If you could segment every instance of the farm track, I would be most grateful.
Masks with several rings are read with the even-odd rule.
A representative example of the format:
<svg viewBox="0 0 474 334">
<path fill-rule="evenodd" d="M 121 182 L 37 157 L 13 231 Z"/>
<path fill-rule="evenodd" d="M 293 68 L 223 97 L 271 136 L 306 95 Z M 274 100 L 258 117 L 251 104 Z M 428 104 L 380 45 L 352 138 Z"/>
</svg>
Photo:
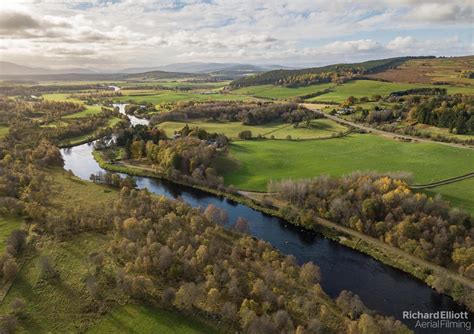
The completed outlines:
<svg viewBox="0 0 474 334">
<path fill-rule="evenodd" d="M 339 123 L 363 130 L 370 133 L 382 136 L 388 138 L 398 140 L 403 140 L 415 142 L 433 143 L 448 146 L 457 148 L 470 149 L 474 149 L 474 146 L 470 145 L 464 145 L 460 144 L 437 141 L 406 135 L 399 134 L 381 130 L 364 125 L 349 121 L 336 116 L 324 113 L 319 109 L 312 104 L 302 103 L 301 105 L 311 110 L 320 112 L 327 118 Z"/>
<path fill-rule="evenodd" d="M 410 187 L 410 188 L 415 190 L 433 188 L 435 187 L 453 183 L 461 181 L 469 178 L 474 177 L 474 172 L 470 173 L 455 177 L 434 182 L 426 184 L 416 184 L 408 186 Z"/>
<path fill-rule="evenodd" d="M 474 281 L 453 271 L 417 257 L 406 252 L 400 249 L 390 245 L 380 240 L 361 233 L 352 229 L 317 216 L 316 218 L 318 224 L 327 228 L 335 230 L 344 234 L 349 235 L 365 242 L 371 245 L 385 254 L 392 257 L 394 259 L 408 259 L 411 263 L 419 265 L 422 268 L 428 268 L 439 275 L 444 277 L 448 277 L 454 281 L 462 284 L 474 290 Z M 261 204 L 262 202 L 262 196 L 272 194 L 261 192 L 239 191 L 240 195 L 248 198 Z M 288 204 L 284 202 L 280 202 L 275 206 L 278 207 Z"/>
</svg>

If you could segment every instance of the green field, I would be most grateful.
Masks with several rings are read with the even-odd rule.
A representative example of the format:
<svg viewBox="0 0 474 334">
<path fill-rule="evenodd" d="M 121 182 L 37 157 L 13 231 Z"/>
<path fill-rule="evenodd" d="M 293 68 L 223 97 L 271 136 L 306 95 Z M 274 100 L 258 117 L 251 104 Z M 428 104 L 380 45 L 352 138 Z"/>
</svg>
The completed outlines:
<svg viewBox="0 0 474 334">
<path fill-rule="evenodd" d="M 345 101 L 349 96 L 353 96 L 357 98 L 365 97 L 369 97 L 376 95 L 386 96 L 395 91 L 405 90 L 413 88 L 426 87 L 430 87 L 447 88 L 450 94 L 458 93 L 469 94 L 474 94 L 474 88 L 425 84 L 420 84 L 398 83 L 387 82 L 367 80 L 354 80 L 334 87 L 332 92 L 312 98 L 307 100 L 308 102 L 319 101 L 340 103 Z"/>
<path fill-rule="evenodd" d="M 465 180 L 429 189 L 422 191 L 432 196 L 436 194 L 441 194 L 442 198 L 451 202 L 456 206 L 464 209 L 474 215 L 474 178 L 470 178 Z"/>
<path fill-rule="evenodd" d="M 335 85 L 331 83 L 321 84 L 307 86 L 303 87 L 291 88 L 281 86 L 269 85 L 262 85 L 246 87 L 238 89 L 233 91 L 234 94 L 250 95 L 252 96 L 270 99 L 282 99 L 289 98 L 306 95 L 317 92 L 322 91 Z"/>
<path fill-rule="evenodd" d="M 0 216 L 0 253 L 3 253 L 5 247 L 5 243 L 12 231 L 20 228 L 22 224 L 22 220 L 18 218 L 12 217 L 6 217 Z"/>
<path fill-rule="evenodd" d="M 164 310 L 149 307 L 133 305 L 127 305 L 116 309 L 108 314 L 90 329 L 87 333 L 91 334 L 114 333 L 152 333 L 173 334 L 177 333 L 182 334 L 196 334 L 201 333 L 206 334 L 219 333 L 212 328 L 191 319 L 183 315 Z"/>
<path fill-rule="evenodd" d="M 99 114 L 102 111 L 101 106 L 97 105 L 92 105 L 94 106 L 85 105 L 86 109 L 80 112 L 68 115 L 62 118 L 76 118 L 87 117 L 93 115 Z"/>
<path fill-rule="evenodd" d="M 146 92 L 134 95 L 132 94 L 114 98 L 114 101 L 121 102 L 127 102 L 132 101 L 136 103 L 149 103 L 156 104 L 173 102 L 186 101 L 237 101 L 250 100 L 249 96 L 234 94 L 228 94 L 218 93 L 206 94 L 195 92 L 181 92 L 164 90 L 166 91 L 151 92 L 153 93 Z"/>
<path fill-rule="evenodd" d="M 413 172 L 415 183 L 425 183 L 456 176 L 471 172 L 474 165 L 474 152 L 470 150 L 450 147 L 433 143 L 407 143 L 386 139 L 373 135 L 352 135 L 341 138 L 298 142 L 290 141 L 240 141 L 232 143 L 230 147 L 230 153 L 235 165 L 231 171 L 227 168 L 225 176 L 225 184 L 233 185 L 241 189 L 256 190 L 266 190 L 267 182 L 272 179 L 297 178 L 306 178 L 326 174 L 333 176 L 340 176 L 358 170 L 364 171 L 371 170 L 383 172 L 394 171 L 404 171 Z"/>
<path fill-rule="evenodd" d="M 43 100 L 51 101 L 68 102 L 72 102 L 82 104 L 84 103 L 79 99 L 75 98 L 71 98 L 69 93 L 52 93 L 50 94 L 44 94 L 41 96 L 45 99 Z"/>
<path fill-rule="evenodd" d="M 2 138 L 7 135 L 9 131 L 9 127 L 8 126 L 0 125 L 0 138 Z"/>
<path fill-rule="evenodd" d="M 211 133 L 223 133 L 228 137 L 234 139 L 238 138 L 238 133 L 244 130 L 251 130 L 253 138 L 259 135 L 269 138 L 273 135 L 275 139 L 286 139 L 288 135 L 295 139 L 306 139 L 328 137 L 348 129 L 328 119 L 318 119 L 311 122 L 311 128 L 294 128 L 292 124 L 282 123 L 273 123 L 257 126 L 248 126 L 244 125 L 240 122 L 227 122 L 217 123 L 204 121 L 182 122 L 162 122 L 159 127 L 164 129 L 169 137 L 175 132 L 182 129 L 187 124 L 191 127 L 197 127 L 202 128 Z"/>
</svg>

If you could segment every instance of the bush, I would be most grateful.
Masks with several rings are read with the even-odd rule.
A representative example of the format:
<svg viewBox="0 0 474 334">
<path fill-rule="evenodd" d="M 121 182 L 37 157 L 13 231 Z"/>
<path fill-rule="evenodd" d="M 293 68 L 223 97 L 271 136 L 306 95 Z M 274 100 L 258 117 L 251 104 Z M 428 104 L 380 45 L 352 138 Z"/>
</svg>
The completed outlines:
<svg viewBox="0 0 474 334">
<path fill-rule="evenodd" d="M 245 130 L 243 131 L 242 131 L 238 133 L 238 137 L 239 139 L 248 140 L 252 139 L 252 132 L 249 130 Z"/>
</svg>

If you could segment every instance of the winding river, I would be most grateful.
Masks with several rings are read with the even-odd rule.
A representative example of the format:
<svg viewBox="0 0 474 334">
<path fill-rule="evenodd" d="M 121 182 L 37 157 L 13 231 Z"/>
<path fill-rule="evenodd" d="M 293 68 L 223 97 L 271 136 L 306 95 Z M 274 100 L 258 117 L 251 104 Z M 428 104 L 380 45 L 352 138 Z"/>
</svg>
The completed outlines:
<svg viewBox="0 0 474 334">
<path fill-rule="evenodd" d="M 457 304 L 449 297 L 436 292 L 424 283 L 401 271 L 377 261 L 369 256 L 351 249 L 318 234 L 302 230 L 281 219 L 267 215 L 242 204 L 201 191 L 162 180 L 143 177 L 135 177 L 138 188 L 146 188 L 153 193 L 175 199 L 179 197 L 191 205 L 205 207 L 212 204 L 227 211 L 229 218 L 229 225 L 234 223 L 239 216 L 248 219 L 250 234 L 257 238 L 267 241 L 284 254 L 293 255 L 300 264 L 311 261 L 320 267 L 322 275 L 322 286 L 325 292 L 334 298 L 343 290 L 349 290 L 359 295 L 366 306 L 382 314 L 394 316 L 418 332 L 415 328 L 416 320 L 402 320 L 402 311 L 434 312 L 439 311 L 467 311 L 464 307 Z M 83 144 L 61 150 L 66 170 L 71 170 L 80 178 L 88 180 L 91 174 L 103 171 L 92 156 L 93 144 Z M 129 115 L 132 125 L 146 124 L 146 120 Z M 419 331 L 423 333 L 436 333 L 435 329 Z M 125 105 L 116 105 L 123 114 Z M 450 329 L 448 333 L 455 333 L 454 329 Z M 447 333 L 446 329 L 438 333 Z M 458 333 L 467 333 L 464 329 Z M 470 320 L 474 319 L 471 313 Z"/>
</svg>

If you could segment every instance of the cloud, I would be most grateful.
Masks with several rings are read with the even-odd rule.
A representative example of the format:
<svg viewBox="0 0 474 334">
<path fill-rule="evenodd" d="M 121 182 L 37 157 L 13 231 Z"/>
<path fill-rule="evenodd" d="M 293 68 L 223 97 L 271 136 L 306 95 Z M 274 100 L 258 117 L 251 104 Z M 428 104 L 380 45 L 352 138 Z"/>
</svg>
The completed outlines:
<svg viewBox="0 0 474 334">
<path fill-rule="evenodd" d="M 389 42 L 386 47 L 390 50 L 406 50 L 411 48 L 415 46 L 418 42 L 416 39 L 410 36 L 403 37 L 401 36 L 397 36 L 397 37 L 390 41 Z"/>
<path fill-rule="evenodd" d="M 472 5 L 461 6 L 454 3 L 424 3 L 414 8 L 406 17 L 416 20 L 437 23 L 471 23 L 472 25 L 473 20 Z"/>
<path fill-rule="evenodd" d="M 58 60 L 65 62 L 69 53 L 72 66 L 96 63 L 102 60 L 112 66 L 128 67 L 157 65 L 178 61 L 198 61 L 279 62 L 283 64 L 333 62 L 382 57 L 419 52 L 448 55 L 470 52 L 472 45 L 467 36 L 472 36 L 470 21 L 472 14 L 472 6 L 468 0 L 365 0 L 348 2 L 343 0 L 258 0 L 238 2 L 230 0 L 134 0 L 110 1 L 94 0 L 86 2 L 13 0 L 0 3 L 0 36 L 1 42 L 0 57 L 13 61 L 17 59 L 30 59 L 30 63 L 41 61 L 45 65 L 54 66 Z M 438 42 L 446 39 L 449 34 L 460 36 L 454 47 Z M 433 43 L 420 42 L 420 34 L 426 34 Z M 48 57 L 38 57 L 39 54 L 47 54 L 53 48 L 59 51 Z M 457 30 L 451 33 L 446 30 L 446 23 Z M 386 36 L 399 36 L 387 42 Z"/>
<path fill-rule="evenodd" d="M 13 32 L 18 30 L 31 29 L 35 29 L 40 27 L 40 24 L 28 14 L 19 12 L 12 12 L 6 11 L 0 13 L 0 31 L 5 32 Z"/>
<path fill-rule="evenodd" d="M 381 48 L 381 45 L 377 42 L 371 39 L 360 39 L 362 40 L 344 41 L 337 41 L 326 45 L 321 48 L 321 51 L 329 53 L 336 53 L 359 52 L 370 52 Z"/>
</svg>

